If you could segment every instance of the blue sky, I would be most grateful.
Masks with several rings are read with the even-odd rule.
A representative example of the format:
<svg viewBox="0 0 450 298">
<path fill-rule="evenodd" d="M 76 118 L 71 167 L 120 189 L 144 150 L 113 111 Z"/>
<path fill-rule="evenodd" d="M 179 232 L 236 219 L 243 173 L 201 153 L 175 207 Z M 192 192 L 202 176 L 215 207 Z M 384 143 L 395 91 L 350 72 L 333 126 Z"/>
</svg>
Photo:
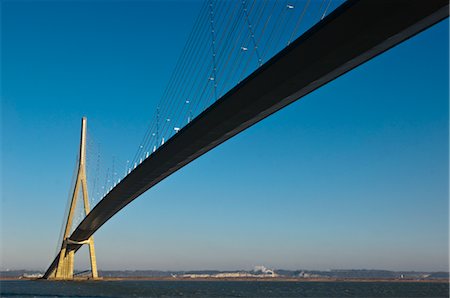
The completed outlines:
<svg viewBox="0 0 450 298">
<path fill-rule="evenodd" d="M 323 87 L 220 146 L 165 180 L 132 203 L 100 229 L 95 236 L 99 269 L 245 269 L 261 264 L 269 267 L 290 269 L 369 268 L 400 270 L 448 270 L 448 138 L 449 24 L 446 20 Z M 59 1 L 2 1 L 1 104 L 2 114 L 1 269 L 16 268 L 45 269 L 53 258 L 69 190 L 79 138 L 80 118 L 86 114 L 91 138 L 100 144 L 105 160 L 114 155 L 122 162 L 133 157 L 176 62 L 200 6 L 200 2 L 190 1 Z M 87 256 L 84 250 L 77 254 L 76 267 L 87 267 Z"/>
</svg>

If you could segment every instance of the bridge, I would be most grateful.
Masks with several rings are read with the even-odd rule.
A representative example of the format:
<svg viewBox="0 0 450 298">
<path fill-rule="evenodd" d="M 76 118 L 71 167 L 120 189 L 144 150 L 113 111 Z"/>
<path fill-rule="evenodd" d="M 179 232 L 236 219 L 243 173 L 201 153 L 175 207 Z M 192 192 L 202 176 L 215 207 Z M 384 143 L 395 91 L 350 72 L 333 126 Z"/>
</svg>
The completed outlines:
<svg viewBox="0 0 450 298">
<path fill-rule="evenodd" d="M 343 3 L 327 14 L 326 10 L 331 2 L 325 3 L 320 20 L 293 41 L 289 40 L 284 48 L 267 61 L 263 61 L 263 53 L 251 25 L 249 18 L 250 9 L 244 1 L 236 1 L 241 7 L 240 17 L 249 34 L 248 43 L 253 51 L 257 68 L 243 80 L 239 81 L 222 95 L 217 86 L 220 61 L 217 57 L 221 49 L 216 47 L 217 22 L 214 22 L 214 1 L 205 1 L 206 20 L 211 34 L 212 67 L 207 71 L 213 103 L 194 117 L 191 110 L 187 109 L 188 119 L 183 127 L 175 127 L 167 139 L 161 136 L 161 115 L 159 106 L 156 115 L 157 123 L 144 139 L 143 144 L 152 136 L 156 140 L 147 152 L 142 144 L 136 156 L 134 165 L 123 179 L 119 181 L 105 194 L 91 211 L 87 197 L 87 188 L 83 161 L 85 118 L 83 123 L 78 173 L 74 193 L 81 187 L 83 191 L 86 216 L 70 234 L 70 227 L 72 221 L 70 213 L 65 227 L 65 231 L 60 250 L 45 273 L 44 278 L 73 279 L 73 255 L 84 243 L 90 246 L 92 277 L 96 279 L 97 273 L 93 240 L 93 235 L 98 229 L 123 208 L 159 182 L 212 149 L 246 129 L 318 88 L 448 17 L 448 0 L 398 0 L 394 1 L 350 0 Z M 283 5 L 284 9 L 293 9 L 295 6 L 286 1 Z M 308 0 L 302 12 L 297 18 L 303 17 L 308 5 Z M 250 47 L 240 46 L 240 52 L 248 51 Z M 183 103 L 188 105 L 193 98 Z M 268 15 L 261 13 L 260 18 Z"/>
</svg>

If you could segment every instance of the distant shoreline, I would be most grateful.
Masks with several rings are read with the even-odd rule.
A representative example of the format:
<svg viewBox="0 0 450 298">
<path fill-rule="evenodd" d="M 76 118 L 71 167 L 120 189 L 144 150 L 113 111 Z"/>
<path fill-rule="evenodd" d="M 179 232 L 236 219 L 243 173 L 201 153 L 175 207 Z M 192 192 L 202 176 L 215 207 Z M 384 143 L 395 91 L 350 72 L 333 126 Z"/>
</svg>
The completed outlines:
<svg viewBox="0 0 450 298">
<path fill-rule="evenodd" d="M 405 283 L 445 283 L 449 284 L 449 279 L 384 279 L 376 278 L 372 279 L 368 278 L 289 278 L 285 277 L 271 278 L 218 278 L 214 277 L 206 278 L 158 277 L 102 277 L 99 279 L 94 280 L 87 278 L 79 277 L 72 280 L 76 282 L 81 281 L 125 281 L 183 281 L 216 282 L 225 281 L 248 282 L 306 282 L 304 283 L 313 282 L 359 282 L 363 283 L 372 282 L 382 282 Z M 45 282 L 46 280 L 35 278 L 13 277 L 0 277 L 0 281 L 22 281 L 39 280 Z"/>
</svg>

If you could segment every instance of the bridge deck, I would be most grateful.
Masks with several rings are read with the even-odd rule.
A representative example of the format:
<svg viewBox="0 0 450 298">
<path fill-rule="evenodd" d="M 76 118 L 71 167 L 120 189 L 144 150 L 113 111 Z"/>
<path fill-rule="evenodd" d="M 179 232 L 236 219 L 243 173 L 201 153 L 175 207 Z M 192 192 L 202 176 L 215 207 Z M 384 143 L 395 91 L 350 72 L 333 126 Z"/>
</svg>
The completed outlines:
<svg viewBox="0 0 450 298">
<path fill-rule="evenodd" d="M 352 0 L 345 3 L 287 47 L 227 93 L 169 140 L 127 176 L 102 200 L 94 208 L 71 235 L 70 239 L 76 241 L 86 240 L 110 218 L 128 204 L 150 188 L 179 169 L 223 142 L 268 116 L 341 75 L 438 22 L 448 17 L 448 0 L 379 0 Z M 47 270 L 46 277 L 55 267 L 58 259 L 58 255 Z"/>
</svg>

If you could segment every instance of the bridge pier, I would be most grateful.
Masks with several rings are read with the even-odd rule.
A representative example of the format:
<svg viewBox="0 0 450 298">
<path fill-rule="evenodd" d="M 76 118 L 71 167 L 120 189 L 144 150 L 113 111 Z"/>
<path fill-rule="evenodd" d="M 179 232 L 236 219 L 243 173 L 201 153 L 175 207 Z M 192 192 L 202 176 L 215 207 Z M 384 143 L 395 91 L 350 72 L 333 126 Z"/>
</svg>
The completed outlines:
<svg viewBox="0 0 450 298">
<path fill-rule="evenodd" d="M 61 248 L 56 260 L 58 261 L 55 268 L 51 270 L 52 265 L 43 276 L 44 279 L 70 280 L 74 278 L 74 257 L 75 253 L 81 246 L 85 244 L 89 245 L 89 250 L 91 270 L 92 273 L 91 278 L 96 279 L 98 278 L 94 241 L 93 236 L 83 241 L 70 240 L 71 229 L 79 191 L 81 190 L 83 199 L 85 215 L 88 215 L 90 211 L 86 173 L 86 126 L 87 120 L 84 116 L 82 120 L 80 151 L 77 176 L 71 201 L 68 216 L 65 227 Z"/>
<path fill-rule="evenodd" d="M 80 244 L 73 245 L 68 243 L 72 242 L 68 239 L 67 239 L 60 252 L 57 268 L 48 276 L 49 279 L 70 280 L 74 278 L 74 259 L 75 253 L 78 248 Z M 91 277 L 93 279 L 98 279 L 98 273 L 96 261 L 95 250 L 93 239 L 92 238 L 82 243 L 89 245 L 89 249 L 91 269 L 92 274 Z"/>
<path fill-rule="evenodd" d="M 74 257 L 74 250 L 72 250 L 68 249 L 67 245 L 63 245 L 65 246 L 61 249 L 60 256 L 58 266 L 55 271 L 54 278 L 55 279 L 63 279 L 61 280 L 73 279 Z"/>
<path fill-rule="evenodd" d="M 92 278 L 94 279 L 98 279 L 98 273 L 96 259 L 95 249 L 94 244 L 93 237 L 91 237 L 90 240 L 91 240 L 89 244 L 90 263 L 91 264 Z"/>
</svg>

